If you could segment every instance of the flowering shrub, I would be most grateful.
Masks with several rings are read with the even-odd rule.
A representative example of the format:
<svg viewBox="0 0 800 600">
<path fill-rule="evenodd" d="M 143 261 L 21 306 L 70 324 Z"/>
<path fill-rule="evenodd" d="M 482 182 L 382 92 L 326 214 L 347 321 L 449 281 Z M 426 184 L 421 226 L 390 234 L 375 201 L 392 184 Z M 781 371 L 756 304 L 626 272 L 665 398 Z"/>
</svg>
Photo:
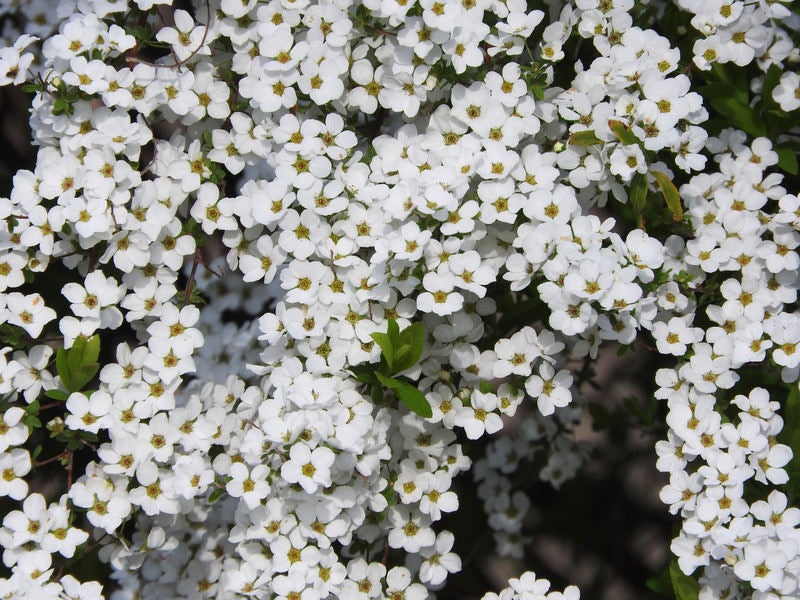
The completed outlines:
<svg viewBox="0 0 800 600">
<path fill-rule="evenodd" d="M 800 444 L 800 314 L 797 309 L 800 197 L 796 192 L 800 97 L 797 15 L 779 1 L 485 0 L 192 0 L 76 0 L 60 2 L 3 0 L 0 82 L 29 91 L 35 167 L 17 172 L 0 208 L 4 222 L 0 263 L 0 493 L 11 503 L 0 528 L 3 598 L 103 598 L 102 585 L 64 574 L 64 562 L 98 550 L 116 582 L 111 598 L 426 598 L 463 566 L 440 520 L 460 507 L 452 480 L 470 470 L 500 554 L 520 555 L 530 501 L 511 480 L 522 464 L 539 461 L 538 478 L 557 488 L 577 473 L 590 452 L 573 431 L 589 412 L 599 421 L 608 407 L 588 404 L 579 391 L 602 347 L 648 347 L 663 358 L 654 379 L 665 417 L 656 466 L 670 477 L 660 498 L 678 518 L 671 580 L 678 598 L 800 598 L 799 465 L 792 456 Z M 528 571 L 488 598 L 579 598 L 576 586 L 548 594 L 550 583 Z M 44 487 L 36 473 L 58 461 L 66 473 Z M 482 455 L 468 449 L 472 441 L 491 436 Z M 514 434 L 501 434 L 516 413 Z"/>
</svg>

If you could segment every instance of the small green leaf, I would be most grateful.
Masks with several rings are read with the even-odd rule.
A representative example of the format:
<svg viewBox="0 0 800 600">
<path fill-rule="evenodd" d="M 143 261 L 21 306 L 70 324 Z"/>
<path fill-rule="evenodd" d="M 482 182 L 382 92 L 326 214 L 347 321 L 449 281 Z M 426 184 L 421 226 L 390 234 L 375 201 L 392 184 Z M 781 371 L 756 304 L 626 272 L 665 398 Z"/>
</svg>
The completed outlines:
<svg viewBox="0 0 800 600">
<path fill-rule="evenodd" d="M 410 368 L 417 364 L 421 357 L 424 348 L 425 336 L 425 331 L 423 323 L 419 322 L 415 322 L 399 333 L 398 348 L 395 358 L 395 372 L 400 372 Z"/>
<path fill-rule="evenodd" d="M 646 414 L 642 405 L 638 399 L 634 397 L 629 397 L 624 400 L 624 405 L 627 411 L 636 418 L 639 424 L 646 426 L 651 424 L 648 421 L 648 415 Z"/>
<path fill-rule="evenodd" d="M 670 565 L 669 572 L 673 590 L 676 600 L 698 600 L 699 596 L 699 584 L 693 577 L 685 575 L 680 569 L 677 560 L 673 560 Z"/>
<path fill-rule="evenodd" d="M 376 332 L 370 335 L 382 350 L 382 356 L 389 373 L 396 373 L 408 369 L 418 362 L 424 346 L 425 331 L 422 323 L 414 323 L 401 332 L 397 320 L 389 319 L 387 323 L 387 333 Z"/>
<path fill-rule="evenodd" d="M 576 132 L 569 137 L 568 142 L 571 145 L 586 147 L 602 143 L 602 141 L 598 138 L 593 130 L 586 130 L 584 131 Z"/>
<path fill-rule="evenodd" d="M 611 416 L 609 410 L 602 404 L 594 402 L 590 402 L 588 406 L 590 414 L 592 418 L 592 428 L 597 431 L 606 429 L 610 426 Z"/>
<path fill-rule="evenodd" d="M 790 476 L 789 484 L 791 487 L 790 499 L 800 496 L 798 477 L 800 477 L 800 425 L 800 390 L 797 385 L 790 385 L 783 409 L 784 420 L 787 425 L 781 432 L 778 437 L 779 441 L 789 446 L 792 450 L 793 456 L 786 468 Z"/>
<path fill-rule="evenodd" d="M 787 423 L 800 424 L 800 388 L 796 385 L 791 385 L 785 401 L 784 412 L 784 419 Z"/>
<path fill-rule="evenodd" d="M 61 390 L 57 389 L 51 389 L 44 392 L 45 396 L 52 399 L 60 401 L 65 401 L 68 397 L 67 393 Z"/>
<path fill-rule="evenodd" d="M 376 332 L 371 334 L 372 339 L 378 344 L 381 349 L 383 358 L 390 372 L 394 372 L 394 347 L 390 336 L 384 333 Z"/>
<path fill-rule="evenodd" d="M 386 486 L 382 492 L 379 492 L 383 495 L 387 502 L 387 505 L 390 507 L 394 506 L 398 504 L 398 495 L 392 486 Z"/>
<path fill-rule="evenodd" d="M 798 175 L 798 166 L 797 153 L 791 147 L 785 146 L 774 147 L 775 152 L 778 154 L 778 166 L 789 174 L 794 175 Z"/>
<path fill-rule="evenodd" d="M 392 342 L 395 347 L 398 345 L 400 331 L 398 323 L 395 319 L 388 319 L 387 328 L 387 333 Z"/>
<path fill-rule="evenodd" d="M 373 384 L 377 383 L 377 379 L 375 377 L 375 365 L 358 365 L 350 368 L 351 373 L 352 373 L 357 381 L 367 384 Z"/>
<path fill-rule="evenodd" d="M 653 577 L 645 581 L 646 587 L 664 597 L 669 598 L 673 597 L 671 581 L 669 575 L 669 567 L 665 567 L 657 577 Z"/>
<path fill-rule="evenodd" d="M 370 387 L 370 397 L 373 403 L 377 405 L 382 403 L 384 395 L 384 391 L 382 386 L 378 383 L 375 384 Z M 379 373 L 375 371 L 376 379 Z"/>
<path fill-rule="evenodd" d="M 60 377 L 63 384 L 70 391 L 74 391 L 73 382 L 67 360 L 68 358 L 67 350 L 58 347 L 56 355 L 56 365 L 58 374 Z"/>
<path fill-rule="evenodd" d="M 655 178 L 656 182 L 659 187 L 674 221 L 679 222 L 683 219 L 683 210 L 681 201 L 679 191 L 666 174 L 652 169 L 649 173 Z"/>
<path fill-rule="evenodd" d="M 99 357 L 100 345 L 100 340 L 99 335 L 95 335 L 90 338 L 79 337 L 75 339 L 73 345 L 68 351 L 68 359 L 70 366 L 75 369 L 79 368 L 83 365 L 95 363 Z"/>
<path fill-rule="evenodd" d="M 208 499 L 208 503 L 213 504 L 217 502 L 222 496 L 225 492 L 224 488 L 216 488 L 209 494 Z"/>
<path fill-rule="evenodd" d="M 640 141 L 629 127 L 622 121 L 612 119 L 608 121 L 609 128 L 623 145 L 631 145 L 640 144 Z"/>
<path fill-rule="evenodd" d="M 778 108 L 778 104 L 774 100 L 772 94 L 774 89 L 779 83 L 784 70 L 775 64 L 772 64 L 765 75 L 761 94 L 763 103 L 765 108 L 770 109 Z"/>
<path fill-rule="evenodd" d="M 22 417 L 22 421 L 28 429 L 32 431 L 41 428 L 41 422 L 39 418 L 35 416 L 29 416 Z"/>
<path fill-rule="evenodd" d="M 747 133 L 754 137 L 762 137 L 767 135 L 763 121 L 758 112 L 748 105 L 742 103 L 734 97 L 721 97 L 710 100 L 711 105 L 719 114 L 725 118 L 733 125 L 743 130 Z"/>
<path fill-rule="evenodd" d="M 405 369 L 399 365 L 407 363 L 409 361 L 405 360 L 408 356 L 411 349 L 411 345 L 407 343 L 402 345 L 402 343 L 396 348 L 395 355 L 395 367 L 397 372 L 404 370 Z M 411 364 L 413 365 L 413 361 Z"/>
<path fill-rule="evenodd" d="M 394 391 L 399 400 L 408 408 L 413 412 L 424 418 L 428 418 L 432 417 L 432 409 L 424 395 L 414 386 L 406 382 L 386 376 L 376 371 L 376 377 L 388 388 Z"/>
<path fill-rule="evenodd" d="M 96 374 L 99 370 L 100 366 L 97 361 L 100 350 L 100 340 L 99 335 L 95 335 L 90 338 L 79 337 L 73 342 L 73 346 L 69 349 L 59 348 L 56 357 L 56 367 L 61 380 L 68 392 L 80 391 Z"/>
<path fill-rule="evenodd" d="M 88 383 L 92 380 L 95 375 L 98 371 L 100 366 L 99 363 L 90 363 L 82 366 L 72 373 L 73 379 L 73 384 L 77 386 L 77 389 L 71 391 L 79 391 Z"/>
</svg>

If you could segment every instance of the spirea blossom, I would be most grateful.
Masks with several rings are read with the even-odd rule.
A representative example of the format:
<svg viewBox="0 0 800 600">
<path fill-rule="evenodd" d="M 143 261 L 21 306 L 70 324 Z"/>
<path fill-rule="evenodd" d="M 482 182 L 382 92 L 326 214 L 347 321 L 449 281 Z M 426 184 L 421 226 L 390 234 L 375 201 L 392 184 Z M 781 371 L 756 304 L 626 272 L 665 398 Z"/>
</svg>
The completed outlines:
<svg viewBox="0 0 800 600">
<path fill-rule="evenodd" d="M 785 3 L 580 1 L 544 12 L 521 1 L 261 1 L 79 0 L 35 13 L 44 3 L 1 2 L 0 85 L 28 85 L 35 164 L 12 175 L 9 197 L 0 198 L 0 396 L 0 494 L 10 502 L 0 533 L 8 579 L 0 579 L 0 596 L 102 598 L 101 585 L 63 574 L 62 558 L 79 560 L 97 546 L 124 598 L 426 598 L 466 567 L 442 518 L 462 506 L 457 478 L 469 470 L 497 554 L 522 558 L 537 539 L 528 532 L 535 501 L 514 474 L 521 470 L 559 490 L 589 459 L 591 447 L 574 434 L 589 412 L 583 393 L 601 349 L 649 349 L 663 362 L 654 379 L 666 426 L 655 466 L 666 474 L 660 498 L 679 522 L 671 548 L 681 572 L 698 578 L 701 598 L 791 598 L 799 586 L 798 509 L 790 505 L 795 403 L 800 364 L 800 322 L 796 313 L 800 202 L 791 180 L 798 99 L 796 16 Z M 575 585 L 558 592 L 530 570 L 484 598 L 578 599 Z M 686 17 L 684 57 L 659 21 L 667 9 Z M 45 495 L 35 488 L 37 469 L 53 463 L 62 467 Z M 761 386 L 751 374 L 772 369 L 776 376 Z"/>
</svg>

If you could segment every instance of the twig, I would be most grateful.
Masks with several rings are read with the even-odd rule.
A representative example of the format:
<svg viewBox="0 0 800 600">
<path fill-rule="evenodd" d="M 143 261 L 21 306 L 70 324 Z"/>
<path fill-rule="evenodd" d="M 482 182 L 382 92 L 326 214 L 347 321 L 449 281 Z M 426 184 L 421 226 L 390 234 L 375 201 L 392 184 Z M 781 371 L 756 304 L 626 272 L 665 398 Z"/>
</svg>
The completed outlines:
<svg viewBox="0 0 800 600">
<path fill-rule="evenodd" d="M 68 450 L 67 453 L 68 453 L 67 476 L 67 489 L 71 489 L 73 482 L 73 452 Z"/>
<path fill-rule="evenodd" d="M 37 461 L 33 466 L 34 469 L 56 461 L 61 460 L 66 457 L 69 451 L 65 450 L 59 454 L 43 460 L 41 461 Z"/>
<path fill-rule="evenodd" d="M 184 290 L 183 299 L 180 306 L 182 308 L 188 304 L 190 299 L 195 280 L 197 268 L 202 261 L 202 256 L 199 248 L 195 250 L 192 268 Z"/>
</svg>

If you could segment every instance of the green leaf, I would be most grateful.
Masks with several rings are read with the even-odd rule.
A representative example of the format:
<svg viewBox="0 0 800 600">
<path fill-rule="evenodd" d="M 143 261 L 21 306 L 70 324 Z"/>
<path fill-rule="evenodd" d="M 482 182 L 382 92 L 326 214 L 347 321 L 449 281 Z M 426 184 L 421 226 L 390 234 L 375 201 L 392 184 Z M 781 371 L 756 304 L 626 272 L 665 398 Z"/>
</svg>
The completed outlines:
<svg viewBox="0 0 800 600">
<path fill-rule="evenodd" d="M 700 90 L 704 98 L 731 97 L 736 97 L 736 90 L 729 84 L 722 82 L 711 82 L 701 87 Z M 745 104 L 748 101 L 746 94 L 742 100 Z"/>
<path fill-rule="evenodd" d="M 783 409 L 785 426 L 778 436 L 779 441 L 789 446 L 792 450 L 793 456 L 786 468 L 790 476 L 789 483 L 791 487 L 789 493 L 790 501 L 800 496 L 800 480 L 800 390 L 797 385 L 790 385 Z"/>
<path fill-rule="evenodd" d="M 395 319 L 388 319 L 387 328 L 387 332 L 394 346 L 397 346 L 397 342 L 399 341 L 399 337 L 400 331 L 398 323 Z"/>
<path fill-rule="evenodd" d="M 376 376 L 384 386 L 394 391 L 399 400 L 408 408 L 413 412 L 425 418 L 430 418 L 432 415 L 432 409 L 424 395 L 414 386 L 408 383 L 394 378 L 388 377 L 376 371 Z"/>
<path fill-rule="evenodd" d="M 405 369 L 399 365 L 407 363 L 406 359 L 411 349 L 411 345 L 406 343 L 405 345 L 401 343 L 395 352 L 395 368 L 398 373 Z M 413 361 L 411 364 L 413 365 Z"/>
<path fill-rule="evenodd" d="M 57 389 L 51 389 L 44 392 L 45 396 L 52 399 L 60 401 L 65 401 L 68 397 L 67 393 L 61 390 Z"/>
<path fill-rule="evenodd" d="M 721 97 L 710 100 L 711 105 L 721 116 L 725 118 L 733 125 L 741 129 L 753 137 L 762 137 L 768 135 L 762 119 L 756 110 L 733 97 Z"/>
<path fill-rule="evenodd" d="M 222 496 L 225 492 L 224 488 L 216 488 L 209 494 L 208 499 L 208 503 L 213 504 L 217 502 Z"/>
<path fill-rule="evenodd" d="M 81 366 L 80 368 L 73 372 L 73 384 L 77 386 L 77 389 L 71 391 L 79 391 L 88 383 L 92 380 L 98 371 L 100 366 L 99 363 L 89 363 L 91 364 Z"/>
<path fill-rule="evenodd" d="M 594 130 L 586 130 L 584 131 L 576 132 L 569 137 L 568 142 L 570 145 L 574 145 L 584 147 L 590 146 L 602 143 L 602 141 L 595 134 Z"/>
<path fill-rule="evenodd" d="M 745 70 L 730 63 L 712 63 L 712 75 L 716 76 L 717 80 L 724 83 L 729 88 L 730 93 L 720 97 L 728 97 L 733 98 L 743 104 L 747 104 L 749 100 L 749 80 Z"/>
<path fill-rule="evenodd" d="M 386 499 L 388 507 L 394 506 L 398 504 L 398 495 L 392 486 L 386 486 L 383 491 L 380 492 L 382 496 Z"/>
<path fill-rule="evenodd" d="M 370 389 L 370 397 L 373 403 L 377 405 L 382 403 L 384 395 L 383 387 L 377 383 L 372 385 Z M 377 379 L 378 373 L 376 370 L 375 374 Z"/>
<path fill-rule="evenodd" d="M 397 351 L 395 357 L 395 372 L 400 372 L 410 368 L 417 364 L 421 357 L 424 348 L 425 336 L 425 329 L 423 323 L 416 322 L 411 325 L 399 333 L 399 342 Z"/>
<path fill-rule="evenodd" d="M 64 348 L 58 348 L 56 355 L 56 365 L 58 374 L 67 390 L 72 391 L 75 389 L 73 383 L 70 370 L 67 361 L 68 353 Z"/>
<path fill-rule="evenodd" d="M 698 600 L 699 596 L 699 584 L 693 577 L 685 575 L 680 569 L 677 560 L 673 560 L 669 569 L 670 579 L 672 583 L 672 587 L 676 600 Z"/>
<path fill-rule="evenodd" d="M 773 63 L 769 68 L 764 78 L 762 90 L 762 101 L 766 109 L 774 109 L 778 107 L 772 96 L 774 88 L 779 84 L 781 75 L 785 71 Z"/>
<path fill-rule="evenodd" d="M 609 410 L 602 404 L 594 402 L 590 402 L 588 406 L 590 414 L 592 418 L 592 428 L 597 431 L 601 430 L 608 429 L 611 421 L 611 416 Z"/>
<path fill-rule="evenodd" d="M 643 226 L 643 221 L 642 217 L 646 204 L 646 200 L 648 189 L 647 176 L 642 173 L 636 173 L 632 179 L 629 194 L 629 198 L 632 209 L 637 218 L 639 227 Z"/>
<path fill-rule="evenodd" d="M 665 200 L 667 206 L 673 217 L 673 221 L 680 222 L 683 218 L 683 211 L 680 196 L 678 190 L 666 174 L 652 169 L 650 173 L 655 179 Z"/>
<path fill-rule="evenodd" d="M 70 369 L 79 370 L 82 366 L 96 362 L 99 356 L 100 344 L 99 335 L 95 335 L 89 338 L 80 337 L 76 338 L 71 348 L 67 350 L 68 362 Z"/>
<path fill-rule="evenodd" d="M 798 163 L 796 151 L 790 147 L 786 146 L 780 146 L 774 148 L 774 149 L 778 155 L 778 166 L 789 174 L 794 175 L 798 175 Z"/>
<path fill-rule="evenodd" d="M 28 416 L 23 417 L 22 422 L 32 431 L 41 428 L 41 422 L 39 418 L 31 415 L 26 415 Z"/>
<path fill-rule="evenodd" d="M 358 365 L 350 368 L 351 373 L 352 373 L 357 381 L 363 383 L 372 385 L 377 383 L 377 380 L 375 376 L 375 365 Z"/>
<path fill-rule="evenodd" d="M 671 581 L 669 575 L 669 567 L 665 567 L 657 577 L 653 577 L 645 581 L 645 584 L 647 588 L 667 598 L 673 598 Z"/>
<path fill-rule="evenodd" d="M 100 349 L 100 340 L 99 335 L 95 335 L 90 338 L 79 337 L 73 342 L 73 346 L 69 349 L 59 348 L 56 357 L 56 363 L 57 371 L 64 385 L 68 392 L 78 392 L 96 375 L 100 367 L 98 360 Z"/>
<path fill-rule="evenodd" d="M 646 414 L 640 401 L 634 397 L 629 397 L 624 400 L 624 405 L 627 411 L 636 418 L 639 423 L 644 426 L 652 425 L 650 424 L 648 415 Z"/>
<path fill-rule="evenodd" d="M 640 144 L 640 140 L 624 122 L 612 119 L 607 122 L 611 130 L 621 143 L 628 145 Z"/>
<path fill-rule="evenodd" d="M 382 350 L 382 356 L 389 373 L 397 373 L 412 367 L 419 361 L 424 347 L 425 334 L 424 325 L 420 322 L 414 323 L 401 332 L 397 320 L 389 319 L 387 323 L 387 333 L 376 332 L 370 335 Z"/>
<path fill-rule="evenodd" d="M 372 339 L 378 344 L 381 349 L 383 358 L 390 372 L 394 372 L 394 347 L 390 336 L 384 333 L 376 332 L 371 334 Z"/>
</svg>

